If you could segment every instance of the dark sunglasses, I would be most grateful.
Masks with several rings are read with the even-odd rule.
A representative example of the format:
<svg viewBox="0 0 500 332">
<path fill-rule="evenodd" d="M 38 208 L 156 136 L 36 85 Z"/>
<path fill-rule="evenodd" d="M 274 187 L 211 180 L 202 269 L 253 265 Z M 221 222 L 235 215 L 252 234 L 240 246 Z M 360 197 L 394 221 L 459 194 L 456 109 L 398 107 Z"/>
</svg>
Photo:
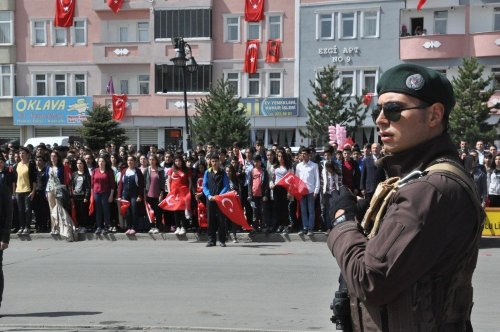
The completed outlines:
<svg viewBox="0 0 500 332">
<path fill-rule="evenodd" d="M 401 112 L 405 110 L 419 109 L 423 109 L 429 107 L 429 105 L 425 103 L 421 104 L 417 106 L 410 107 L 406 107 L 396 102 L 388 102 L 382 105 L 377 105 L 377 108 L 372 111 L 372 118 L 375 123 L 381 111 L 383 111 L 385 118 L 390 121 L 393 122 L 399 121 L 401 117 Z"/>
</svg>

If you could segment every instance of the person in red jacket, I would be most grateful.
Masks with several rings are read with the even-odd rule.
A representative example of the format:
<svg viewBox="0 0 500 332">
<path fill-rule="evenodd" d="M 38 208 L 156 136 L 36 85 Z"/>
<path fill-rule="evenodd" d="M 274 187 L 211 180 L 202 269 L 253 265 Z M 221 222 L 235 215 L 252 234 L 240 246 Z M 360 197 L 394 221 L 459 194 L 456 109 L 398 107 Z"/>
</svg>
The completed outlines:
<svg viewBox="0 0 500 332">
<path fill-rule="evenodd" d="M 144 177 L 142 171 L 136 165 L 136 157 L 130 155 L 127 159 L 127 163 L 128 167 L 122 170 L 119 182 L 118 183 L 118 200 L 124 199 L 130 202 L 130 206 L 127 211 L 126 216 L 126 222 L 127 230 L 124 234 L 132 236 L 136 234 L 137 225 L 137 203 L 143 201 L 144 197 Z"/>
<path fill-rule="evenodd" d="M 94 234 L 107 234 L 110 223 L 110 203 L 113 202 L 113 196 L 115 188 L 114 174 L 111 168 L 110 161 L 104 157 L 98 157 L 98 168 L 94 169 L 92 173 L 92 192 L 94 200 L 97 228 Z"/>
</svg>

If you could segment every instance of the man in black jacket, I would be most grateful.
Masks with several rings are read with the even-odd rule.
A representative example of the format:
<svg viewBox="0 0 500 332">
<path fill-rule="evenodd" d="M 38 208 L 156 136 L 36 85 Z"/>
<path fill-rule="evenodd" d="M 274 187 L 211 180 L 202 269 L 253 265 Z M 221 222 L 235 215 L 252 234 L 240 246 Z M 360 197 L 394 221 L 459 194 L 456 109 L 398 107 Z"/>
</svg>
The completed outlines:
<svg viewBox="0 0 500 332">
<path fill-rule="evenodd" d="M 10 236 L 10 231 L 12 223 L 13 209 L 13 202 L 11 198 L 11 190 L 6 183 L 0 182 L 0 216 L 2 216 L 0 219 L 0 306 L 1 306 L 4 284 L 3 267 L 2 269 L 3 261 L 3 251 L 8 248 L 9 244 Z"/>
</svg>

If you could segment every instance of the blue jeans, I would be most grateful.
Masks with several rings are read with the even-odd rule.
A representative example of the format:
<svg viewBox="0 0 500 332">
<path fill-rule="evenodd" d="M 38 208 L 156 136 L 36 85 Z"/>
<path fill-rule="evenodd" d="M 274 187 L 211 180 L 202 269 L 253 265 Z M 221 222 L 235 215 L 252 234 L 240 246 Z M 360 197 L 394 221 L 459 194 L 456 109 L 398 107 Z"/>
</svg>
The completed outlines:
<svg viewBox="0 0 500 332">
<path fill-rule="evenodd" d="M 315 200 L 314 193 L 309 193 L 311 194 L 304 195 L 301 200 L 300 204 L 303 229 L 307 231 L 313 231 L 315 222 Z"/>
<path fill-rule="evenodd" d="M 110 222 L 110 209 L 108 200 L 111 192 L 98 193 L 94 192 L 94 200 L 96 220 L 96 224 L 98 228 L 103 228 L 103 218 L 104 220 L 104 226 L 108 229 Z"/>
<path fill-rule="evenodd" d="M 137 212 L 138 214 L 137 207 L 137 196 L 130 196 L 126 194 L 123 194 L 123 199 L 127 200 L 130 202 L 130 206 L 127 211 L 126 216 L 126 223 L 127 229 L 132 229 L 136 230 L 137 228 Z"/>
</svg>

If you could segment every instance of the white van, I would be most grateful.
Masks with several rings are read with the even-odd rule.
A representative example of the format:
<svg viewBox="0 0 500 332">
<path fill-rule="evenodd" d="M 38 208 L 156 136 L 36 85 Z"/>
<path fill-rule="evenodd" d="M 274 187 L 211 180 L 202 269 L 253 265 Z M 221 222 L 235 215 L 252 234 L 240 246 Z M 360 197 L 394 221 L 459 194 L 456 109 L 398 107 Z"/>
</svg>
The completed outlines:
<svg viewBox="0 0 500 332">
<path fill-rule="evenodd" d="M 25 147 L 29 145 L 30 143 L 33 147 L 37 147 L 40 143 L 48 144 L 52 147 L 53 147 L 55 142 L 58 146 L 68 146 L 69 144 L 69 136 L 53 136 L 51 137 L 39 137 L 31 138 L 27 139 L 24 145 Z"/>
</svg>

